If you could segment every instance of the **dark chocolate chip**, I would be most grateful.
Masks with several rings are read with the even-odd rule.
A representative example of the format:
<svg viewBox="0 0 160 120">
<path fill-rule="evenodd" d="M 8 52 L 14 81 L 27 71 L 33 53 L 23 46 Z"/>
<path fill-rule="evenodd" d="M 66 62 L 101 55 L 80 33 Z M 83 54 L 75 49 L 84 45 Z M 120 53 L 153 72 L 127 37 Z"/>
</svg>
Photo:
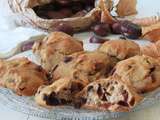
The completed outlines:
<svg viewBox="0 0 160 120">
<path fill-rule="evenodd" d="M 124 101 L 128 101 L 128 94 L 126 90 L 125 89 L 122 93 L 123 97 L 124 97 Z"/>
<path fill-rule="evenodd" d="M 103 93 L 101 84 L 98 84 L 98 86 L 97 93 L 99 97 L 102 97 Z"/>
<path fill-rule="evenodd" d="M 112 95 L 108 92 L 105 92 L 105 95 L 106 93 L 109 97 L 110 96 Z"/>
<path fill-rule="evenodd" d="M 134 106 L 135 102 L 135 98 L 133 97 L 129 103 L 131 106 Z"/>
<path fill-rule="evenodd" d="M 154 75 L 152 73 L 151 75 L 152 83 L 155 83 L 156 81 L 156 79 Z"/>
<path fill-rule="evenodd" d="M 117 104 L 119 105 L 128 107 L 129 106 L 127 102 L 123 101 L 119 101 Z"/>
<path fill-rule="evenodd" d="M 115 89 L 113 85 L 110 89 L 112 91 Z"/>
<path fill-rule="evenodd" d="M 36 67 L 36 71 L 41 72 L 43 71 L 43 69 L 40 65 Z"/>
<path fill-rule="evenodd" d="M 78 101 L 74 103 L 74 107 L 77 108 L 79 108 L 88 101 L 87 100 L 86 98 L 79 98 L 79 100 Z"/>
<path fill-rule="evenodd" d="M 73 58 L 69 56 L 65 56 L 67 57 L 64 57 L 64 61 L 63 59 L 64 63 L 68 63 L 68 62 L 72 61 Z"/>
<path fill-rule="evenodd" d="M 151 73 L 155 71 L 155 67 L 153 67 L 150 69 L 150 73 L 148 74 L 153 74 Z"/>
<path fill-rule="evenodd" d="M 96 63 L 95 66 L 95 71 L 97 72 L 103 69 L 104 68 L 104 64 L 102 63 Z"/>
<path fill-rule="evenodd" d="M 109 74 L 110 76 L 114 74 L 116 70 L 116 68 L 113 68 L 110 72 Z"/>
<path fill-rule="evenodd" d="M 93 88 L 93 86 L 88 86 L 87 91 L 90 92 Z"/>
<path fill-rule="evenodd" d="M 26 88 L 25 87 L 23 88 L 19 88 L 20 91 L 22 91 Z"/>
<path fill-rule="evenodd" d="M 101 100 L 103 101 L 107 101 L 107 99 L 104 93 Z"/>
<path fill-rule="evenodd" d="M 73 83 L 71 86 L 71 93 L 75 92 L 79 91 L 78 92 L 82 90 L 84 88 L 83 84 L 79 83 Z"/>
<path fill-rule="evenodd" d="M 55 97 L 57 95 L 53 92 L 49 95 L 44 94 L 43 100 L 45 100 L 47 105 L 56 105 L 54 106 L 59 105 L 61 104 L 59 99 Z"/>
<path fill-rule="evenodd" d="M 63 105 L 66 104 L 68 104 L 68 101 L 64 99 L 62 99 L 60 100 Z"/>
</svg>

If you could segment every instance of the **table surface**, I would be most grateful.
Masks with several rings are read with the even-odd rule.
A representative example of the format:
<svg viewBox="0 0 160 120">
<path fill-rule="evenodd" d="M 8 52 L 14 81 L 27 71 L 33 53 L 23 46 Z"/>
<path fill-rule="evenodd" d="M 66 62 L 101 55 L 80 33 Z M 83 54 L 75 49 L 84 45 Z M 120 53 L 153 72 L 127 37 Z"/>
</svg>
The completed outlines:
<svg viewBox="0 0 160 120">
<path fill-rule="evenodd" d="M 26 37 L 34 35 L 41 33 L 40 32 L 27 28 L 14 28 L 14 26 L 7 24 L 5 19 L 2 18 L 4 17 L 0 17 L 0 50 L 4 50 L 13 45 L 14 40 L 19 39 L 25 38 L 26 40 Z M 152 106 L 143 110 L 128 114 L 128 115 L 122 118 L 117 119 L 120 120 L 160 120 L 160 103 Z M 160 0 L 138 0 L 138 4 L 137 8 L 139 12 L 138 16 L 145 16 L 156 15 L 159 11 L 160 13 L 160 6 L 159 8 L 160 2 Z M 5 120 L 44 120 L 48 120 L 46 119 L 38 118 L 26 115 L 19 112 L 13 111 L 5 106 L 5 105 L 0 103 L 0 119 Z M 25 31 L 25 33 L 21 34 L 19 34 L 23 31 Z M 5 13 L 0 13 L 0 15 L 4 14 Z M 2 7 L 1 5 L 0 8 Z"/>
</svg>

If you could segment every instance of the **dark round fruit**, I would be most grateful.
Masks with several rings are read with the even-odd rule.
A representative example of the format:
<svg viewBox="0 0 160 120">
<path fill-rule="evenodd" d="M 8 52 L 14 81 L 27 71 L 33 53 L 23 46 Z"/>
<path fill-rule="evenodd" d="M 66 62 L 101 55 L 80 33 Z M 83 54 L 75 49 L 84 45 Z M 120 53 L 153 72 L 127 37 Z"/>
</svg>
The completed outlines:
<svg viewBox="0 0 160 120">
<path fill-rule="evenodd" d="M 116 22 L 111 25 L 112 33 L 115 34 L 121 34 L 121 23 L 117 21 L 118 22 Z"/>
<path fill-rule="evenodd" d="M 63 6 L 67 6 L 71 4 L 71 0 L 56 0 L 59 4 Z"/>
<path fill-rule="evenodd" d="M 71 8 L 74 14 L 75 13 L 76 13 L 83 10 L 83 7 L 81 3 L 77 2 L 74 3 L 73 2 Z"/>
<path fill-rule="evenodd" d="M 121 24 L 121 32 L 127 37 L 131 39 L 138 39 L 142 34 L 142 30 L 141 26 L 138 25 L 133 23 L 130 21 L 124 20 L 126 21 L 122 21 Z"/>
<path fill-rule="evenodd" d="M 73 27 L 70 26 L 70 25 L 63 23 L 61 23 L 58 25 L 57 26 L 55 29 L 55 31 L 59 31 L 63 32 L 72 36 L 74 33 Z"/>
<path fill-rule="evenodd" d="M 96 25 L 92 27 L 91 28 L 91 29 L 96 35 L 101 36 L 107 36 L 110 32 L 110 26 L 107 24 L 101 23 Z"/>
<path fill-rule="evenodd" d="M 94 35 L 89 39 L 90 44 L 91 43 L 97 43 L 101 44 L 105 42 L 106 42 L 106 40 L 98 37 Z"/>
</svg>

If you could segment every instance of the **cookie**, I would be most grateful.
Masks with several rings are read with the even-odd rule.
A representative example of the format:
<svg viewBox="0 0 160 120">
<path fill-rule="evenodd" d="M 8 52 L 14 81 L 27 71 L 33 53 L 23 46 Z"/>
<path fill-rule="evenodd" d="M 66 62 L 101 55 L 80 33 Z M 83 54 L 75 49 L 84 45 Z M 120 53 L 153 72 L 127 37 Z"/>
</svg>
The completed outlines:
<svg viewBox="0 0 160 120">
<path fill-rule="evenodd" d="M 130 86 L 123 82 L 120 77 L 116 76 L 112 76 L 110 77 L 105 79 L 101 79 L 92 83 L 91 83 L 86 87 L 79 93 L 76 95 L 75 100 L 75 106 L 78 108 L 82 108 L 96 110 L 109 111 L 116 112 L 120 112 L 129 111 L 137 105 L 142 99 L 142 97 L 136 93 L 134 89 Z"/>
<path fill-rule="evenodd" d="M 147 44 L 149 45 L 141 46 L 141 53 L 148 56 L 152 57 L 160 61 L 160 40 L 159 42 L 153 43 Z"/>
<path fill-rule="evenodd" d="M 73 99 L 76 94 L 77 93 L 81 91 L 86 85 L 84 83 L 72 80 L 68 78 L 64 78 L 60 79 L 56 81 L 50 85 L 46 86 L 41 86 L 35 96 L 35 100 L 37 104 L 48 108 L 48 107 L 55 106 L 53 107 L 58 106 L 64 105 L 71 104 L 74 99 Z"/>
<path fill-rule="evenodd" d="M 71 37 L 71 36 L 61 32 L 53 32 L 42 41 L 36 42 L 33 47 L 33 52 L 37 57 L 38 61 L 41 63 L 42 67 L 48 71 L 49 71 L 53 68 L 67 55 L 69 55 L 76 52 L 83 51 L 83 44 L 75 38 Z"/>
<path fill-rule="evenodd" d="M 51 74 L 52 74 L 53 80 L 55 80 L 66 77 L 69 77 L 74 80 L 82 81 L 87 84 L 88 83 L 92 82 L 98 79 L 107 77 L 110 72 L 116 63 L 117 61 L 114 59 L 113 59 L 104 53 L 96 51 L 97 52 L 81 52 L 73 54 L 74 55 L 66 56 L 63 61 L 57 66 L 55 70 L 53 70 Z"/>
<path fill-rule="evenodd" d="M 46 71 L 42 69 L 42 67 L 35 64 L 30 61 L 26 58 L 18 58 L 16 59 L 15 59 L 7 61 L 0 61 L 0 84 L 3 88 L 4 87 L 8 88 L 12 90 L 19 95 L 30 96 L 34 95 L 36 92 L 39 86 L 43 85 L 44 84 L 48 84 L 49 81 L 48 80 L 47 76 L 48 76 Z"/>
<path fill-rule="evenodd" d="M 110 56 L 117 58 L 119 60 L 123 60 L 136 55 L 140 55 L 140 48 L 138 44 L 132 41 L 128 40 L 110 40 L 112 41 L 107 41 L 99 47 L 98 51 L 104 52 L 105 53 Z"/>
<path fill-rule="evenodd" d="M 142 93 L 149 92 L 159 87 L 160 85 L 160 66 L 159 62 L 155 59 L 151 57 L 144 55 L 140 56 L 138 56 L 132 57 L 123 61 L 119 62 L 116 66 L 113 74 L 116 75 L 120 76 L 124 81 L 125 82 L 131 85 L 136 89 L 138 93 Z"/>
</svg>

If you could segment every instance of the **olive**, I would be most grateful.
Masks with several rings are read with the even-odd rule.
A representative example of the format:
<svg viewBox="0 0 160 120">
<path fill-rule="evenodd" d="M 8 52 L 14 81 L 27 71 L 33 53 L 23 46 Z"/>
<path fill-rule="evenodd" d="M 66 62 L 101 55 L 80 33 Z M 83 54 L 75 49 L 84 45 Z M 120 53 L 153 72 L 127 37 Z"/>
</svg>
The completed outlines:
<svg viewBox="0 0 160 120">
<path fill-rule="evenodd" d="M 121 24 L 121 32 L 127 37 L 131 39 L 138 39 L 142 34 L 142 29 L 139 25 L 135 24 L 130 21 L 124 20 L 126 21 L 122 21 Z"/>
<path fill-rule="evenodd" d="M 109 32 L 110 34 L 110 26 L 108 24 L 104 23 L 99 23 L 101 24 L 96 24 L 95 26 L 91 27 L 91 29 L 96 35 L 101 36 L 107 36 L 108 34 Z"/>
<path fill-rule="evenodd" d="M 64 15 L 64 19 L 66 17 L 69 17 L 73 15 L 72 10 L 71 10 L 68 8 L 64 8 L 59 11 L 59 12 Z"/>
<path fill-rule="evenodd" d="M 95 0 L 86 0 L 84 1 L 87 6 L 94 6 Z"/>
<path fill-rule="evenodd" d="M 77 2 L 73 3 L 72 2 L 72 7 L 71 8 L 74 14 L 75 13 L 76 13 L 83 10 L 83 5 L 81 3 Z"/>
<path fill-rule="evenodd" d="M 67 6 L 71 4 L 71 0 L 56 0 L 56 2 L 63 6 Z"/>
<path fill-rule="evenodd" d="M 106 40 L 98 37 L 94 35 L 89 39 L 90 44 L 91 43 L 97 43 L 101 44 L 105 42 L 106 42 Z"/>
<path fill-rule="evenodd" d="M 26 51 L 32 49 L 32 47 L 34 43 L 33 41 L 27 43 L 23 45 L 22 45 L 21 49 L 22 51 Z"/>
<path fill-rule="evenodd" d="M 62 19 L 66 17 L 62 14 L 62 13 L 54 11 L 48 11 L 47 13 L 47 17 L 50 19 Z"/>
<path fill-rule="evenodd" d="M 111 25 L 112 33 L 117 34 L 121 34 L 121 23 L 118 21 L 116 22 Z"/>
<path fill-rule="evenodd" d="M 72 27 L 69 25 L 65 23 L 60 23 L 60 25 L 59 23 L 55 29 L 55 31 L 59 31 L 63 32 L 72 36 L 74 33 L 73 27 Z"/>
</svg>

